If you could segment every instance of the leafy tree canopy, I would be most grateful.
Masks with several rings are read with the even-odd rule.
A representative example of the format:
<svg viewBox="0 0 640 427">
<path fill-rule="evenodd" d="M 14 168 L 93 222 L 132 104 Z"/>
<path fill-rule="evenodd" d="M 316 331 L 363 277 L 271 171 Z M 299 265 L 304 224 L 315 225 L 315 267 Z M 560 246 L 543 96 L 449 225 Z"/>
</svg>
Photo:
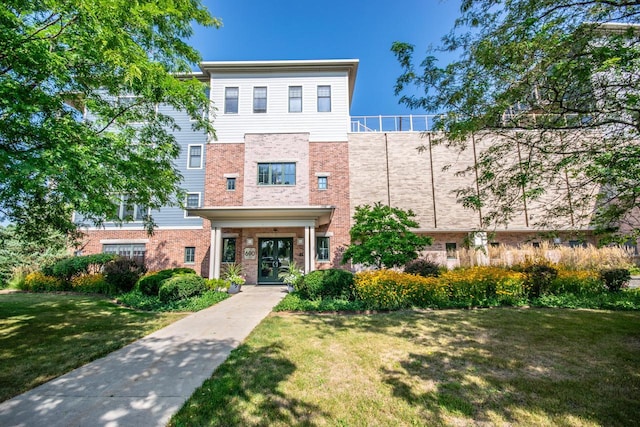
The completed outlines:
<svg viewBox="0 0 640 427">
<path fill-rule="evenodd" d="M 188 73 L 200 55 L 183 40 L 192 35 L 192 23 L 214 28 L 221 25 L 198 0 L 5 0 L 0 6 L 0 215 L 15 224 L 25 236 L 36 238 L 48 235 L 47 228 L 68 234 L 77 230 L 71 219 L 74 211 L 95 224 L 116 219 L 120 194 L 127 194 L 131 203 L 154 208 L 178 202 L 180 175 L 172 162 L 180 152 L 172 133 L 177 127 L 172 118 L 157 112 L 157 105 L 162 104 L 186 112 L 194 121 L 194 129 L 212 133 L 213 129 L 202 113 L 209 103 L 202 83 L 193 78 L 180 78 L 180 73 Z M 130 95 L 129 102 L 118 102 L 118 95 Z M 151 217 L 144 219 L 150 228 L 154 225 Z"/>
<path fill-rule="evenodd" d="M 355 207 L 354 224 L 350 230 L 351 243 L 343 254 L 342 262 L 346 263 L 350 260 L 355 263 L 378 268 L 403 266 L 408 262 L 417 258 L 419 252 L 432 243 L 432 238 L 415 234 L 409 229 L 420 227 L 414 219 L 415 215 L 411 210 L 404 210 L 377 203 L 373 206 L 367 205 Z"/>
<path fill-rule="evenodd" d="M 426 58 L 416 67 L 413 58 L 414 46 L 398 42 L 391 47 L 405 71 L 396 82 L 396 94 L 403 94 L 400 101 L 411 107 L 443 114 L 436 128 L 445 132 L 447 144 L 464 149 L 470 141 L 489 147 L 480 153 L 477 164 L 478 184 L 457 191 L 465 206 L 481 208 L 487 224 L 507 223 L 529 202 L 538 202 L 545 212 L 534 225 L 549 227 L 570 221 L 572 225 L 591 224 L 606 232 L 633 231 L 640 191 L 640 0 L 585 1 L 557 0 L 465 0 L 453 30 L 443 37 L 441 45 L 429 48 Z M 443 52 L 458 58 L 441 67 L 436 57 Z M 419 88 L 417 95 L 410 91 L 414 84 Z"/>
</svg>

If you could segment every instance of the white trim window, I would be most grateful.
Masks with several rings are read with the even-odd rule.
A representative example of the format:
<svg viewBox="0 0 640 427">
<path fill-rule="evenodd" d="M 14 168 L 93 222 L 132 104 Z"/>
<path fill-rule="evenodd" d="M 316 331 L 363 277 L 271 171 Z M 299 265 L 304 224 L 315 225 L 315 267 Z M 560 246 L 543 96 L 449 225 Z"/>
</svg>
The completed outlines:
<svg viewBox="0 0 640 427">
<path fill-rule="evenodd" d="M 118 218 L 123 221 L 132 222 L 140 222 L 144 220 L 148 216 L 150 212 L 149 208 L 145 207 L 141 205 L 129 202 L 129 196 L 121 196 L 120 205 L 118 211 Z"/>
<path fill-rule="evenodd" d="M 328 188 L 328 177 L 326 176 L 318 176 L 317 178 L 318 186 L 318 190 L 327 190 Z"/>
<path fill-rule="evenodd" d="M 234 177 L 227 177 L 226 180 L 226 190 L 229 191 L 235 191 L 236 189 L 236 178 Z"/>
<path fill-rule="evenodd" d="M 195 252 L 196 248 L 194 247 L 185 247 L 184 258 L 184 263 L 187 264 L 194 264 L 195 262 Z"/>
<path fill-rule="evenodd" d="M 239 98 L 239 87 L 225 87 L 225 93 L 224 114 L 238 114 Z"/>
<path fill-rule="evenodd" d="M 324 236 L 318 236 L 316 239 L 316 258 L 318 262 L 330 262 L 330 237 Z"/>
<path fill-rule="evenodd" d="M 192 208 L 200 208 L 200 203 L 201 193 L 197 192 L 198 193 L 186 193 L 185 206 L 187 209 Z M 195 215 L 189 215 L 188 211 L 185 208 L 184 215 L 185 218 L 193 218 L 197 219 L 201 217 Z"/>
<path fill-rule="evenodd" d="M 102 244 L 102 252 L 114 254 L 133 259 L 136 259 L 141 262 L 144 263 L 146 248 L 145 244 L 122 243 L 118 244 Z"/>
<path fill-rule="evenodd" d="M 197 145 L 188 145 L 188 156 L 187 169 L 202 169 L 203 151 L 203 145 L 199 144 Z"/>
<path fill-rule="evenodd" d="M 258 163 L 258 185 L 263 186 L 294 185 L 296 184 L 296 164 L 292 162 L 290 163 Z"/>
<path fill-rule="evenodd" d="M 331 112 L 331 86 L 327 85 L 318 85 L 317 88 L 317 112 Z"/>
<path fill-rule="evenodd" d="M 253 96 L 253 113 L 267 113 L 267 87 L 254 87 Z"/>
<path fill-rule="evenodd" d="M 302 86 L 289 86 L 289 113 L 298 113 L 302 112 Z"/>
</svg>

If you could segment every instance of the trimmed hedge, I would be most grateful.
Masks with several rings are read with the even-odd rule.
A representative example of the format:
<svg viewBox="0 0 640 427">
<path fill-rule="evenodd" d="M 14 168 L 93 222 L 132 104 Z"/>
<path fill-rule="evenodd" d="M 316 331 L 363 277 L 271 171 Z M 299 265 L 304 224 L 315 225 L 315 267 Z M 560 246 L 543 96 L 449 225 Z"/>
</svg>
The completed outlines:
<svg viewBox="0 0 640 427">
<path fill-rule="evenodd" d="M 158 295 L 161 301 L 165 303 L 172 301 L 176 301 L 200 295 L 209 290 L 203 278 L 195 274 L 178 274 L 164 281 L 160 287 Z"/>
<path fill-rule="evenodd" d="M 43 274 L 61 279 L 69 282 L 75 276 L 85 274 L 100 272 L 103 266 L 118 257 L 118 255 L 105 253 L 82 256 L 73 256 L 64 258 L 50 265 L 42 267 Z"/>
<path fill-rule="evenodd" d="M 304 276 L 300 282 L 296 284 L 297 290 L 302 298 L 314 300 L 328 298 L 341 298 L 349 300 L 353 300 L 355 297 L 353 285 L 354 283 L 354 275 L 349 271 L 338 269 L 328 269 L 326 270 L 316 270 L 311 272 Z"/>
<path fill-rule="evenodd" d="M 166 280 L 178 274 L 196 274 L 195 270 L 188 268 L 172 268 L 150 273 L 140 278 L 136 283 L 135 288 L 145 295 L 152 296 L 157 296 L 162 283 Z"/>
</svg>

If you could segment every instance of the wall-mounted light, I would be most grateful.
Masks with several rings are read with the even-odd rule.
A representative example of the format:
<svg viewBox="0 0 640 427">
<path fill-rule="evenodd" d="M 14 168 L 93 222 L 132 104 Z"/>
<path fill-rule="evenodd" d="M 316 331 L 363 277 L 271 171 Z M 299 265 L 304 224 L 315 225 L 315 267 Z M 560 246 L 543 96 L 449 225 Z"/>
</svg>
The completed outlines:
<svg viewBox="0 0 640 427">
<path fill-rule="evenodd" d="M 254 239 L 250 237 L 246 239 L 246 245 L 248 246 L 252 246 L 254 243 Z"/>
<path fill-rule="evenodd" d="M 297 241 L 297 245 L 301 246 L 304 245 L 304 238 L 298 238 Z"/>
</svg>

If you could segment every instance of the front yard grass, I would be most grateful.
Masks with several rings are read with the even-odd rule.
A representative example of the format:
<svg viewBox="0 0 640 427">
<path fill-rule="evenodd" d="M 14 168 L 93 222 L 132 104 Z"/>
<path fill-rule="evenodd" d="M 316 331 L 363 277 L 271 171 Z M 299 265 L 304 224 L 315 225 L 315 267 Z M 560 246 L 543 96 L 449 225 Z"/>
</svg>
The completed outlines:
<svg viewBox="0 0 640 427">
<path fill-rule="evenodd" d="M 10 398 L 95 359 L 101 357 L 177 320 L 185 315 L 176 313 L 156 313 L 140 312 L 116 305 L 103 297 L 71 295 L 13 293 L 0 295 L 0 402 Z"/>
<path fill-rule="evenodd" d="M 170 422 L 172 426 L 222 425 L 229 426 L 275 426 L 306 425 L 310 426 L 515 425 L 615 426 L 636 425 L 640 415 L 640 312 L 629 312 L 528 308 L 499 308 L 474 310 L 406 311 L 367 315 L 348 315 L 274 314 L 267 318 L 213 375 L 192 396 Z"/>
</svg>

